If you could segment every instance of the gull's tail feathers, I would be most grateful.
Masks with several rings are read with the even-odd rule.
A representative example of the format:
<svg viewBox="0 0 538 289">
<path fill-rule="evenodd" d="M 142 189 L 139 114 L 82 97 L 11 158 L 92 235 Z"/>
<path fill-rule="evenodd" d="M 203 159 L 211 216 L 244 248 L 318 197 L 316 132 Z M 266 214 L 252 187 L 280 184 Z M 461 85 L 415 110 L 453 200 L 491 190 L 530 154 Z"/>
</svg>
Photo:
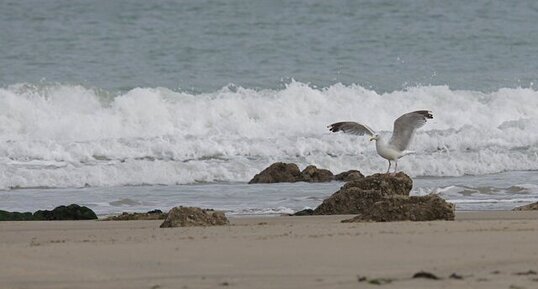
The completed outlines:
<svg viewBox="0 0 538 289">
<path fill-rule="evenodd" d="M 410 155 L 412 154 L 416 154 L 416 151 L 406 150 L 402 152 L 402 156 Z"/>
</svg>

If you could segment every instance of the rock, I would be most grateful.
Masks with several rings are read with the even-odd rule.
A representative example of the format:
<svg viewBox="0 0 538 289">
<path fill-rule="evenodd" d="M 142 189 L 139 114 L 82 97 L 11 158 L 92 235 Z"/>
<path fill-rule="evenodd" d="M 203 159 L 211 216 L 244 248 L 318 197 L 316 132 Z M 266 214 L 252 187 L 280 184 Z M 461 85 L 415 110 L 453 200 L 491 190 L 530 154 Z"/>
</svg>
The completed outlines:
<svg viewBox="0 0 538 289">
<path fill-rule="evenodd" d="M 204 226 L 208 226 L 225 225 L 230 223 L 223 212 L 219 212 L 211 210 L 204 210 L 199 208 L 191 207 L 181 207 L 176 207 L 170 210 L 166 219 L 160 226 L 161 228 L 174 227 Z"/>
<path fill-rule="evenodd" d="M 61 220 L 88 220 L 97 219 L 96 214 L 90 209 L 84 206 L 80 206 L 76 204 L 72 204 L 68 206 L 61 206 L 57 207 L 51 211 L 47 210 L 40 210 L 33 213 L 27 212 L 23 213 L 15 212 L 0 211 L 0 221 L 38 221 Z"/>
<path fill-rule="evenodd" d="M 267 183 L 290 182 L 297 182 L 301 177 L 301 173 L 297 165 L 292 163 L 286 163 L 278 162 L 271 165 L 258 174 L 255 175 L 252 180 L 249 181 L 249 184 L 260 183 Z"/>
<path fill-rule="evenodd" d="M 373 204 L 381 199 L 383 195 L 377 191 L 371 190 L 364 190 L 354 187 L 345 189 L 341 189 L 325 200 L 314 210 L 313 215 L 353 214 L 357 214 L 369 209 Z"/>
<path fill-rule="evenodd" d="M 249 181 L 249 184 L 260 183 L 268 183 L 291 182 L 297 182 L 301 181 L 308 182 L 329 182 L 333 180 L 334 176 L 332 172 L 326 169 L 319 169 L 313 165 L 308 166 L 301 172 L 296 164 L 278 162 L 271 165 L 258 174 L 255 175 L 252 180 Z"/>
<path fill-rule="evenodd" d="M 447 202 L 437 195 L 431 194 L 424 196 L 412 196 L 410 197 L 398 195 L 384 197 L 380 200 L 372 205 L 369 209 L 365 210 L 352 219 L 345 220 L 342 222 L 354 222 L 371 221 L 378 222 L 401 221 L 421 221 L 444 220 L 454 220 L 455 215 L 454 210 L 455 208 L 453 204 Z"/>
<path fill-rule="evenodd" d="M 85 220 L 98 219 L 94 212 L 90 209 L 86 207 L 73 204 L 68 206 L 61 206 L 57 207 L 51 211 L 47 210 L 39 210 L 34 213 L 26 212 L 22 213 L 18 212 L 14 212 L 0 211 L 0 221 L 34 221 L 63 220 Z"/>
<path fill-rule="evenodd" d="M 411 178 L 404 173 L 400 172 L 396 174 L 376 174 L 368 176 L 364 178 L 346 183 L 342 188 L 345 189 L 352 187 L 356 187 L 365 190 L 374 190 L 379 191 L 386 195 L 406 195 L 408 196 L 413 186 L 413 182 Z"/>
<path fill-rule="evenodd" d="M 335 193 L 314 210 L 314 215 L 347 214 L 358 214 L 367 211 L 375 203 L 379 201 L 384 197 L 394 195 L 399 195 L 408 196 L 412 186 L 412 180 L 405 174 L 401 172 L 395 175 L 383 174 L 377 174 L 346 183 L 340 190 Z"/>
<path fill-rule="evenodd" d="M 538 210 L 538 202 L 534 203 L 533 203 L 526 205 L 514 208 L 513 211 L 523 211 Z"/>
<path fill-rule="evenodd" d="M 406 220 L 415 221 L 446 220 L 454 220 L 454 205 L 447 202 L 437 195 L 419 196 L 409 196 L 413 183 L 412 178 L 401 172 L 396 174 L 376 174 L 346 183 L 341 189 L 325 200 L 311 213 L 315 215 L 344 214 L 357 214 L 357 216 L 344 222 L 353 222 L 374 221 L 378 222 L 393 221 L 402 221 Z M 297 213 L 303 214 L 309 213 L 301 211 Z"/>
<path fill-rule="evenodd" d="M 158 209 L 153 209 L 155 210 L 148 211 L 147 214 L 163 214 L 163 213 L 162 211 Z"/>
<path fill-rule="evenodd" d="M 25 213 L 17 212 L 11 212 L 0 210 L 0 221 L 26 221 L 33 220 L 33 216 L 31 212 L 23 212 Z"/>
<path fill-rule="evenodd" d="M 80 206 L 76 204 L 72 204 L 68 206 L 60 206 L 55 208 L 51 211 L 46 210 L 42 210 L 36 211 L 33 215 L 33 220 L 90 220 L 97 219 L 96 214 L 90 209 L 84 206 Z"/>
<path fill-rule="evenodd" d="M 299 180 L 301 181 L 310 182 L 328 182 L 333 181 L 334 177 L 332 172 L 326 169 L 319 169 L 315 166 L 313 165 L 309 165 L 301 172 L 301 176 Z"/>
<path fill-rule="evenodd" d="M 334 180 L 347 182 L 357 180 L 364 178 L 364 176 L 360 171 L 356 170 L 348 170 L 350 171 L 343 172 L 334 176 Z"/>
<path fill-rule="evenodd" d="M 160 210 L 151 210 L 153 211 L 149 211 L 146 213 L 131 213 L 123 212 L 121 215 L 108 217 L 103 220 L 105 221 L 118 221 L 139 220 L 157 220 L 166 219 L 168 213 L 164 213 Z"/>
<path fill-rule="evenodd" d="M 299 211 L 291 215 L 294 216 L 309 216 L 314 214 L 314 210 L 310 209 L 306 209 Z"/>
</svg>

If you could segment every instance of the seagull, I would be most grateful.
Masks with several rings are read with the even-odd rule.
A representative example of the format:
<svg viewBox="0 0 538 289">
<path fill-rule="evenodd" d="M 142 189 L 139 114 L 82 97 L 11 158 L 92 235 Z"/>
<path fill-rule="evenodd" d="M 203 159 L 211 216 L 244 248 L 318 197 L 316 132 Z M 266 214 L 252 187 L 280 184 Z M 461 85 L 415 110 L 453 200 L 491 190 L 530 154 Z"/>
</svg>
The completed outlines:
<svg viewBox="0 0 538 289">
<path fill-rule="evenodd" d="M 358 135 L 363 135 L 367 134 L 371 136 L 370 141 L 376 140 L 376 152 L 382 157 L 388 160 L 389 164 L 387 171 L 389 173 L 391 166 L 391 161 L 395 162 L 394 174 L 397 170 L 397 161 L 402 157 L 409 154 L 413 154 L 415 152 L 406 150 L 411 140 L 416 129 L 420 128 L 426 124 L 427 119 L 433 119 L 432 112 L 427 110 L 420 110 L 418 111 L 410 112 L 402 115 L 394 121 L 394 127 L 391 139 L 387 142 L 379 135 L 366 125 L 351 121 L 337 122 L 327 126 L 331 132 L 337 132 L 341 131 L 347 133 Z"/>
</svg>

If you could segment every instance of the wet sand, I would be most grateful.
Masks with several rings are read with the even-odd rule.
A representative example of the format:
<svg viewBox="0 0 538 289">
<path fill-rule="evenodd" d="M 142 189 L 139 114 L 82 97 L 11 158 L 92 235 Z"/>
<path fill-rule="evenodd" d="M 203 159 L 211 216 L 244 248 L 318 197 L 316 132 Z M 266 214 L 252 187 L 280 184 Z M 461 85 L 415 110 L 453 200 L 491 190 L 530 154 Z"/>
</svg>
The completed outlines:
<svg viewBox="0 0 538 289">
<path fill-rule="evenodd" d="M 231 218 L 231 226 L 159 229 L 160 221 L 106 221 L 0 222 L 0 288 L 258 288 L 522 288 L 538 288 L 538 221 L 538 212 L 459 212 L 456 221 L 374 223 L 339 223 L 350 216 L 272 217 L 251 217 Z M 442 280 L 412 279 L 412 275 L 421 271 L 431 272 Z M 385 283 L 379 286 L 372 283 Z"/>
</svg>

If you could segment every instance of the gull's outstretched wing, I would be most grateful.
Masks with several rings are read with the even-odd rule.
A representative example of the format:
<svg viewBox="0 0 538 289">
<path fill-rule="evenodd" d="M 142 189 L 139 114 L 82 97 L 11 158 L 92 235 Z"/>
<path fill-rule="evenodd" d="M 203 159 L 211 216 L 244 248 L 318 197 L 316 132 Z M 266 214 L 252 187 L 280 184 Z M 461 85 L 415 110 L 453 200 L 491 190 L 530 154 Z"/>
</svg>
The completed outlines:
<svg viewBox="0 0 538 289">
<path fill-rule="evenodd" d="M 427 119 L 433 119 L 433 114 L 429 111 L 421 110 L 404 114 L 395 120 L 393 133 L 391 138 L 389 144 L 401 151 L 405 150 L 409 144 L 412 138 L 413 134 L 416 129 L 421 127 L 425 125 Z"/>
<path fill-rule="evenodd" d="M 372 136 L 376 133 L 373 130 L 365 125 L 360 124 L 355 122 L 345 121 L 347 122 L 340 122 L 334 123 L 328 126 L 327 126 L 331 132 L 336 132 L 341 131 L 345 133 L 348 133 L 358 135 L 362 135 L 367 134 L 371 136 Z"/>
</svg>

